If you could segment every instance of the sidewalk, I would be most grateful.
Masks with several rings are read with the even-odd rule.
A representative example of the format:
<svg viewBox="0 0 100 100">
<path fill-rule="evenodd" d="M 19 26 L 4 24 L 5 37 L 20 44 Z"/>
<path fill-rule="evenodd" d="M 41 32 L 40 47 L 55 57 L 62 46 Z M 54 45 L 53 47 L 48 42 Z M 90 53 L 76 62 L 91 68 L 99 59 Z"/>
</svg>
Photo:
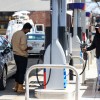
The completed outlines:
<svg viewBox="0 0 100 100">
<path fill-rule="evenodd" d="M 90 70 L 86 69 L 86 84 L 81 85 L 83 84 L 81 84 L 80 90 L 80 94 L 81 100 L 100 100 L 100 92 L 98 90 L 97 77 L 97 71 L 96 62 L 96 58 L 94 58 L 91 65 L 90 64 L 90 69 L 88 69 Z"/>
<path fill-rule="evenodd" d="M 96 63 L 95 60 L 96 62 L 95 58 L 94 58 L 91 65 L 90 66 L 89 71 L 87 66 L 86 71 L 86 84 L 80 84 L 80 90 L 79 95 L 80 93 L 80 99 L 78 100 L 100 100 L 100 92 L 98 92 L 96 87 L 97 73 Z M 30 89 L 30 100 L 37 100 L 35 90 L 37 89 L 41 89 L 42 87 L 41 88 L 37 82 L 35 71 L 35 69 L 30 75 L 30 76 L 29 80 L 31 81 L 29 85 Z M 2 98 L 0 98 L 0 100 L 25 100 L 25 95 L 23 94 L 24 95 L 19 95 L 15 93 L 14 93 L 15 94 L 11 96 L 11 95 L 2 96 Z M 39 72 L 39 79 L 42 84 L 43 81 L 43 72 L 41 69 Z M 69 90 L 69 91 L 75 88 L 75 81 L 74 81 L 67 87 Z M 59 96 L 60 98 L 60 94 L 58 97 L 56 96 L 58 95 L 55 95 L 58 99 L 57 98 L 56 100 L 63 100 L 63 99 L 59 99 Z M 50 95 L 46 97 L 48 97 L 48 99 L 39 99 L 42 100 L 46 100 L 50 99 Z M 69 97 L 71 98 L 66 100 L 76 100 L 72 97 Z M 82 82 L 82 79 L 80 75 L 80 82 Z M 55 100 L 56 99 L 54 99 L 51 100 Z M 13 91 L 11 92 L 13 93 Z"/>
<path fill-rule="evenodd" d="M 80 96 L 80 99 L 78 100 L 100 100 L 100 91 L 99 93 L 97 89 L 98 85 L 97 83 L 96 85 L 97 79 L 97 72 L 96 63 L 96 59 L 94 58 L 91 65 L 90 66 L 89 70 L 87 66 L 86 71 L 86 79 L 85 80 L 86 84 L 82 84 L 82 79 L 80 75 L 80 83 L 81 81 L 80 88 L 80 94 L 79 92 Z M 32 89 L 36 90 L 34 89 L 40 88 L 37 82 L 35 81 L 37 81 L 35 76 L 33 76 L 29 79 L 34 81 L 31 81 L 30 86 L 31 90 L 30 94 L 30 98 L 34 100 L 34 99 L 38 99 L 35 97 L 37 95 L 35 93 Z M 39 74 L 39 78 L 42 83 L 43 80 L 43 71 L 40 71 Z M 74 85 L 69 87 L 71 88 L 69 89 L 73 89 L 73 86 L 74 86 L 75 89 L 75 81 L 74 81 L 70 83 L 72 84 L 70 85 Z M 69 100 L 74 100 L 72 96 L 72 99 Z M 48 97 L 49 99 L 49 94 Z M 54 100 L 56 99 L 51 99 Z"/>
</svg>

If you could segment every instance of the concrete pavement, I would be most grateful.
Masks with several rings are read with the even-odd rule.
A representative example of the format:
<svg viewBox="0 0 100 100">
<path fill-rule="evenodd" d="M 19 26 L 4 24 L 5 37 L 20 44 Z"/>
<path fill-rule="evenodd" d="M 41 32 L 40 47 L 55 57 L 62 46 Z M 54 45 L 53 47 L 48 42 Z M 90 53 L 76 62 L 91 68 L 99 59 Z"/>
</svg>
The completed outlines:
<svg viewBox="0 0 100 100">
<path fill-rule="evenodd" d="M 96 62 L 95 57 L 92 61 L 92 65 L 91 63 L 89 70 L 87 66 L 86 71 L 86 84 L 81 84 L 80 85 L 80 93 L 79 91 L 80 95 L 80 99 L 78 100 L 100 100 L 100 92 L 98 91 L 97 90 L 96 84 L 97 76 L 97 71 L 96 64 L 95 60 Z M 1 90 L 0 93 L 0 100 L 25 100 L 25 94 L 20 94 L 22 95 L 15 93 L 17 92 L 13 92 L 12 87 L 14 86 L 9 86 L 10 89 L 9 90 L 7 89 L 5 90 L 5 94 L 2 94 Z M 35 70 L 34 72 L 30 74 L 30 82 L 31 80 L 30 85 L 30 100 L 33 100 L 37 99 L 36 96 L 35 90 L 37 89 L 41 89 L 43 87 L 39 87 L 38 82 L 37 84 L 37 80 L 35 76 Z M 69 90 L 76 88 L 75 87 L 75 77 L 73 81 L 69 81 L 68 88 L 69 86 Z M 39 71 L 39 78 L 42 83 L 43 79 L 43 71 L 41 71 L 43 70 Z M 71 98 L 66 100 L 75 100 L 73 97 L 73 95 L 69 94 L 72 95 L 69 97 Z M 80 82 L 82 83 L 82 79 L 80 75 Z M 58 97 L 59 100 L 62 100 L 63 98 L 61 99 Z M 48 99 L 50 99 L 49 95 L 48 95 Z M 55 100 L 55 98 L 53 99 L 52 97 L 52 100 Z M 13 80 L 12 80 L 13 83 L 15 81 Z M 44 98 L 40 99 L 40 100 L 44 100 L 42 99 Z M 47 98 L 45 99 L 46 100 L 47 100 Z M 10 80 L 12 79 L 8 79 Z M 12 82 L 10 81 L 8 81 L 10 82 Z"/>
<path fill-rule="evenodd" d="M 82 83 L 82 76 L 80 76 L 80 92 L 79 90 L 80 99 L 78 100 L 96 100 L 100 99 L 100 92 L 96 89 L 98 89 L 98 84 L 96 83 L 97 81 L 97 72 L 96 63 L 96 59 L 94 58 L 91 65 L 90 66 L 89 70 L 87 66 L 86 71 L 86 77 L 85 82 L 87 83 L 83 84 Z M 69 81 L 68 87 L 70 87 L 69 90 L 73 90 L 71 89 L 75 88 L 75 77 L 73 81 Z M 69 97 L 71 98 L 66 99 L 69 100 L 74 100 L 73 97 Z M 48 95 L 48 96 L 49 99 L 50 97 L 49 96 L 51 96 L 52 95 Z M 58 97 L 58 96 L 57 94 L 58 99 L 62 99 Z M 45 98 L 44 96 L 42 99 Z M 73 94 L 71 95 L 73 96 Z"/>
</svg>

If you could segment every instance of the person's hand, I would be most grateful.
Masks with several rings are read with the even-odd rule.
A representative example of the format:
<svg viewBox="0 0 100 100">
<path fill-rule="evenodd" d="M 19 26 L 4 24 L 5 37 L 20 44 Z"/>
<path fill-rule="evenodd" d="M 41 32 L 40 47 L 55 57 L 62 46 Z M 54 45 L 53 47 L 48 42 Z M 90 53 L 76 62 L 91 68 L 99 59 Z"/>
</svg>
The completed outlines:
<svg viewBox="0 0 100 100">
<path fill-rule="evenodd" d="M 86 48 L 82 48 L 82 52 L 86 52 L 88 50 Z"/>
<path fill-rule="evenodd" d="M 27 50 L 32 50 L 34 48 L 30 46 L 31 47 L 27 47 Z"/>
<path fill-rule="evenodd" d="M 27 46 L 27 50 L 32 50 L 33 48 L 32 44 L 28 43 Z"/>
</svg>

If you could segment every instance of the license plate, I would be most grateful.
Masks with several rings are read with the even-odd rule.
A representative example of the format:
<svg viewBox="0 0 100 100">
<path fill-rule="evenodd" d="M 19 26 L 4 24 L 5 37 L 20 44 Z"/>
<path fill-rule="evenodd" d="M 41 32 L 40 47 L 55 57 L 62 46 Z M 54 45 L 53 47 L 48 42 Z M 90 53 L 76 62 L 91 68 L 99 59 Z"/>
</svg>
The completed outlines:
<svg viewBox="0 0 100 100">
<path fill-rule="evenodd" d="M 34 47 L 38 47 L 40 45 L 37 43 L 32 43 L 33 48 Z"/>
</svg>

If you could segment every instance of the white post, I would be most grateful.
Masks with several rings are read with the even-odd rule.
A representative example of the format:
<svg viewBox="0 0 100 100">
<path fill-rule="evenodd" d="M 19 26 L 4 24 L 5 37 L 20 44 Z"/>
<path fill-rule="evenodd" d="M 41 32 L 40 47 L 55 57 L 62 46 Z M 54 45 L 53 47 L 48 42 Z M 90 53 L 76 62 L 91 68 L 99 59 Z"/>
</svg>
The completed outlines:
<svg viewBox="0 0 100 100">
<path fill-rule="evenodd" d="M 59 20 L 60 18 L 59 25 L 62 26 L 67 27 L 66 24 L 66 17 L 67 19 L 66 15 L 67 5 L 66 7 L 67 3 L 66 5 L 66 0 L 58 0 L 59 2 L 59 18 L 60 16 Z"/>
<path fill-rule="evenodd" d="M 81 18 L 85 20 L 81 20 L 81 21 L 82 25 L 81 23 L 82 27 L 82 32 L 86 33 L 86 14 L 85 10 L 82 10 L 81 13 Z M 82 3 L 85 3 L 85 0 L 81 0 Z"/>
<path fill-rule="evenodd" d="M 55 41 L 57 38 L 58 40 L 58 0 L 52 0 L 52 44 L 54 40 Z"/>
<path fill-rule="evenodd" d="M 59 41 L 58 40 L 58 10 L 59 6 L 58 4 L 58 0 L 52 0 L 52 40 L 51 45 L 48 46 L 45 53 L 44 58 L 44 64 L 51 64 L 49 63 L 54 64 L 66 64 L 66 59 L 64 51 Z M 51 71 L 50 80 L 46 86 L 45 88 L 48 89 L 62 89 L 66 88 L 64 86 L 64 70 L 62 69 L 52 69 Z M 50 70 L 46 69 L 46 82 L 47 82 L 49 75 L 49 71 Z M 51 62 L 50 59 L 50 55 L 51 57 Z M 62 19 L 64 17 L 63 15 Z"/>
<path fill-rule="evenodd" d="M 74 9 L 74 17 L 73 28 L 74 30 L 73 29 L 74 35 L 75 36 L 77 36 L 77 9 Z"/>
</svg>

